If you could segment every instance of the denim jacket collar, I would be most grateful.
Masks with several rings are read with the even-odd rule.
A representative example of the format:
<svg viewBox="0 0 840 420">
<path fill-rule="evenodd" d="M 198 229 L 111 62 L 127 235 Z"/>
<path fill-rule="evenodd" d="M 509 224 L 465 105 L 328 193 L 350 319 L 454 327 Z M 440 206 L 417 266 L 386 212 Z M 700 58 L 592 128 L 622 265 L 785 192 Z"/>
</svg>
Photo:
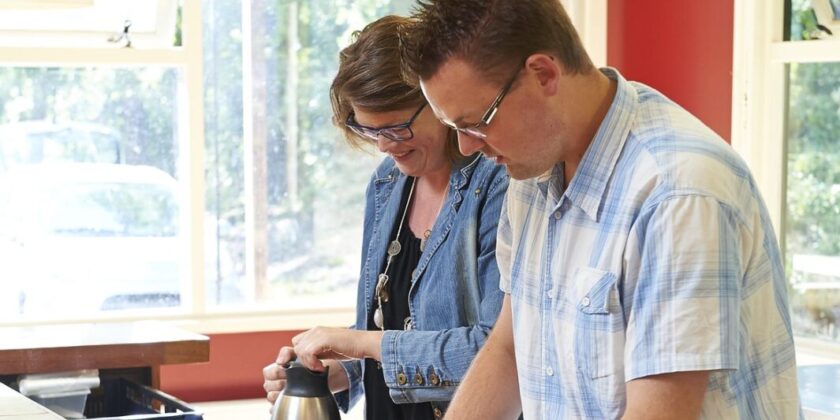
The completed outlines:
<svg viewBox="0 0 840 420">
<path fill-rule="evenodd" d="M 431 235 L 427 240 L 425 249 L 411 279 L 412 284 L 410 294 L 414 293 L 417 280 L 422 276 L 430 261 L 451 230 L 457 212 L 464 195 L 464 190 L 467 185 L 480 158 L 479 153 L 455 163 L 451 169 L 449 187 L 448 192 L 443 205 L 432 229 Z M 378 175 L 373 182 L 376 207 L 385 206 L 384 209 L 376 208 L 375 212 L 383 223 L 375 223 L 383 228 L 374 234 L 370 247 L 369 257 L 377 261 L 383 259 L 387 249 L 387 244 L 394 239 L 389 236 L 400 211 L 399 207 L 401 194 L 407 183 L 408 178 L 394 166 L 388 171 Z M 368 281 L 366 287 L 372 290 L 379 272 L 367 274 Z M 378 264 L 374 264 L 377 270 L 382 269 Z M 365 302 L 368 307 L 371 302 Z"/>
</svg>

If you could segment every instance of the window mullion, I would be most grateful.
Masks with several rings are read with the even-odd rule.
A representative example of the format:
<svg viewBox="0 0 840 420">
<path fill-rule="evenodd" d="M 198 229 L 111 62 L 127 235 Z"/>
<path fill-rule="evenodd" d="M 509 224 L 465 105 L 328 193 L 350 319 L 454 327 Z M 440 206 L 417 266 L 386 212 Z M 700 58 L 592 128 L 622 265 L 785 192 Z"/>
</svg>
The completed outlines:
<svg viewBox="0 0 840 420">
<path fill-rule="evenodd" d="M 771 48 L 774 41 L 781 41 L 783 34 L 783 6 L 781 2 L 772 2 L 768 4 L 761 0 L 736 0 L 734 16 L 733 81 L 733 94 L 732 145 L 745 160 L 751 169 L 766 202 L 776 231 L 782 233 L 784 161 L 783 153 L 784 101 L 784 65 L 771 60 Z"/>
<path fill-rule="evenodd" d="M 107 48 L 103 49 L 95 48 L 22 48 L 0 47 L 0 64 L 18 66 L 70 67 L 74 66 L 85 67 L 100 65 L 157 65 L 178 66 L 187 65 L 189 58 L 184 48 L 178 47 L 162 49 Z"/>
<path fill-rule="evenodd" d="M 204 210 L 205 206 L 204 123 L 204 106 L 203 47 L 201 1 L 186 1 L 183 6 L 183 21 L 182 30 L 186 64 L 184 68 L 184 79 L 181 85 L 180 108 L 185 114 L 180 119 L 187 123 L 181 125 L 179 135 L 181 152 L 179 156 L 181 173 L 180 186 L 188 192 L 182 196 L 188 198 L 187 211 L 182 212 L 182 226 L 188 227 L 188 240 L 185 244 L 185 254 L 189 256 L 183 261 L 189 261 L 188 275 L 181 277 L 190 279 L 188 288 L 191 292 L 190 311 L 197 316 L 206 312 L 205 251 L 204 247 L 205 223 Z"/>
<path fill-rule="evenodd" d="M 808 41 L 796 41 L 776 42 L 772 43 L 770 61 L 783 63 L 800 62 L 831 62 L 840 61 L 840 39 L 834 39 L 830 40 Z"/>
</svg>

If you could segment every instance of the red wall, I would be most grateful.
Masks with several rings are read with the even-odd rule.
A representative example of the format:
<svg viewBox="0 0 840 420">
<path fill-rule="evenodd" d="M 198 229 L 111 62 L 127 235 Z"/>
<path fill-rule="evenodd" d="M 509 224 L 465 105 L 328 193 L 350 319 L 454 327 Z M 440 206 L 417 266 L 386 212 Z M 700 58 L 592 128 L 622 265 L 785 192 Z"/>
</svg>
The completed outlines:
<svg viewBox="0 0 840 420">
<path fill-rule="evenodd" d="M 702 120 L 726 140 L 730 139 L 731 117 L 731 85 L 733 22 L 733 0 L 670 0 L 608 0 L 608 65 L 618 68 L 628 80 L 636 80 L 654 87 L 680 104 Z M 287 344 L 298 331 L 211 335 L 210 363 L 163 367 L 161 373 L 161 390 L 191 402 L 263 397 L 261 368 L 274 360 L 280 347 Z"/>
<path fill-rule="evenodd" d="M 169 365 L 161 367 L 160 382 L 161 390 L 189 402 L 227 400 L 264 397 L 262 368 L 274 361 L 280 348 L 290 343 L 292 337 L 301 331 L 240 333 L 236 334 L 210 334 L 210 362 L 187 365 Z"/>
<path fill-rule="evenodd" d="M 734 10 L 733 0 L 608 0 L 607 62 L 609 66 L 618 68 L 626 78 L 644 83 L 658 90 L 694 114 L 729 142 L 731 129 L 733 14 Z"/>
</svg>

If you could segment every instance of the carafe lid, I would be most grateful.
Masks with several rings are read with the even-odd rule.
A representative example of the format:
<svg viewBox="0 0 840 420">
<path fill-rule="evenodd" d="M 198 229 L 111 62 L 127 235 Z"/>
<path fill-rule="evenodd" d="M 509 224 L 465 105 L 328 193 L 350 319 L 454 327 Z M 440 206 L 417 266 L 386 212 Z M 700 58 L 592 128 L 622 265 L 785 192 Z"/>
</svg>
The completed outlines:
<svg viewBox="0 0 840 420">
<path fill-rule="evenodd" d="M 317 372 L 310 370 L 305 367 L 298 361 L 292 361 L 284 366 L 287 379 L 284 395 L 299 397 L 317 397 L 330 396 L 331 394 L 328 383 L 329 366 L 327 366 L 324 372 Z"/>
</svg>

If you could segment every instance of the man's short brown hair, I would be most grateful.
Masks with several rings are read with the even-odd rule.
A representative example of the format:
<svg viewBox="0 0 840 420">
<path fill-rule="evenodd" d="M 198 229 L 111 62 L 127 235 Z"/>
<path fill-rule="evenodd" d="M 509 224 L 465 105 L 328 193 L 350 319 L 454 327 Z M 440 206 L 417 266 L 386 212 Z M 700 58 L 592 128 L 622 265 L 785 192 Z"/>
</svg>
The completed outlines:
<svg viewBox="0 0 840 420">
<path fill-rule="evenodd" d="M 568 73 L 589 73 L 594 67 L 577 33 L 559 0 L 420 0 L 414 17 L 418 22 L 405 37 L 403 48 L 403 62 L 406 73 L 425 79 L 432 77 L 446 60 L 460 57 L 489 80 L 500 81 L 532 54 L 537 53 L 551 54 L 559 59 Z"/>
</svg>

